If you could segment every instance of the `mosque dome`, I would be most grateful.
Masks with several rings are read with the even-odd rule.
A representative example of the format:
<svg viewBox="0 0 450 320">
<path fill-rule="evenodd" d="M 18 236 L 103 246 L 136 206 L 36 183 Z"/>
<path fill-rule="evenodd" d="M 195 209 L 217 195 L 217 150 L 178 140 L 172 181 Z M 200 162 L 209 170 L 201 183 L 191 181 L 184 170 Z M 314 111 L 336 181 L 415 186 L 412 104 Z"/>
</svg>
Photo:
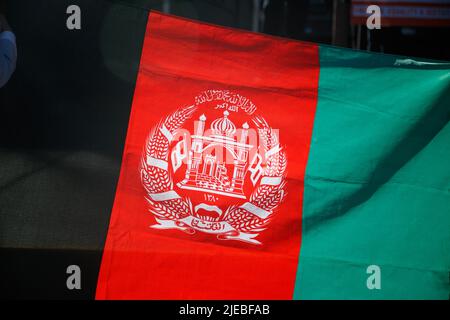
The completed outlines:
<svg viewBox="0 0 450 320">
<path fill-rule="evenodd" d="M 225 115 L 221 118 L 219 118 L 215 120 L 211 123 L 211 128 L 212 132 L 216 135 L 225 136 L 232 136 L 236 131 L 236 127 L 233 123 L 233 122 L 228 119 L 229 112 L 228 111 L 224 111 L 223 115 Z"/>
</svg>

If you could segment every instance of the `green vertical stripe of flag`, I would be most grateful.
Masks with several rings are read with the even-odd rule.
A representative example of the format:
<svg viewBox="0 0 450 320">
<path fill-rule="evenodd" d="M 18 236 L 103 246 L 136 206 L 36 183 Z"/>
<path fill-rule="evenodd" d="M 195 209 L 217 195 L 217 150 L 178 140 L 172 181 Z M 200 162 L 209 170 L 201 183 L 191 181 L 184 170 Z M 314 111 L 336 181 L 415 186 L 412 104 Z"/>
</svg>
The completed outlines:
<svg viewBox="0 0 450 320">
<path fill-rule="evenodd" d="M 309 157 L 306 171 L 303 210 L 302 240 L 294 299 L 449 299 L 450 244 L 450 64 L 416 61 L 394 56 L 359 52 L 322 46 L 320 50 L 320 65 L 319 96 Z M 373 264 L 380 268 L 380 289 L 369 289 L 367 268 Z"/>
</svg>

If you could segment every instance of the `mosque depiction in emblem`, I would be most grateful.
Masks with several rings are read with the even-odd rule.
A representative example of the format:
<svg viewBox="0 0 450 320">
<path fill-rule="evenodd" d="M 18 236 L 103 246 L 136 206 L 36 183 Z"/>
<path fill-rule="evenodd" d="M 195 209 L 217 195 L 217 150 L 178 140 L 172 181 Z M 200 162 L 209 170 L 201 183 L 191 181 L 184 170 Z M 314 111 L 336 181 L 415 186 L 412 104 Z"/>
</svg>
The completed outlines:
<svg viewBox="0 0 450 320">
<path fill-rule="evenodd" d="M 240 130 L 240 134 L 236 135 L 236 127 L 233 122 L 229 119 L 229 112 L 225 111 L 222 117 L 217 119 L 212 122 L 210 127 L 211 131 L 211 135 L 205 135 L 206 116 L 203 114 L 196 123 L 195 133 L 192 137 L 191 149 L 188 155 L 187 167 L 184 179 L 177 184 L 179 188 L 206 192 L 238 198 L 246 199 L 243 188 L 246 170 L 247 170 L 249 150 L 254 146 L 247 144 L 247 140 L 249 125 L 245 122 Z M 226 160 L 230 159 L 224 155 L 219 155 L 211 151 L 220 149 L 228 151 L 232 158 L 232 163 L 228 166 L 225 165 Z"/>
</svg>

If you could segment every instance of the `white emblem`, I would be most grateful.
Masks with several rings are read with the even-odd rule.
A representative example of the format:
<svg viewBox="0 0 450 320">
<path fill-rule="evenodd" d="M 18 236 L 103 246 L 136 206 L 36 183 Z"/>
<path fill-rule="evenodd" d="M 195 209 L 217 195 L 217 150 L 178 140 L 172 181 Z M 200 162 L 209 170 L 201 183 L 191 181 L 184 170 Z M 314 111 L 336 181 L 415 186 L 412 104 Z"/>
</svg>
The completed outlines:
<svg viewBox="0 0 450 320">
<path fill-rule="evenodd" d="M 178 229 L 193 235 L 197 231 L 216 235 L 219 240 L 236 240 L 254 244 L 262 244 L 256 238 L 261 231 L 265 230 L 272 219 L 275 210 L 283 200 L 285 195 L 285 174 L 287 163 L 286 155 L 279 143 L 277 134 L 261 116 L 252 116 L 257 107 L 245 97 L 226 90 L 208 90 L 196 97 L 194 105 L 179 109 L 170 115 L 153 128 L 148 136 L 141 163 L 141 180 L 146 191 L 149 210 L 155 217 L 157 224 L 150 226 L 157 229 Z M 194 123 L 194 131 L 191 133 L 181 126 L 207 103 L 216 105 L 214 109 L 224 109 L 221 117 L 209 119 L 207 108 L 203 111 Z M 244 112 L 250 119 L 237 128 L 232 119 L 233 113 Z M 193 192 L 204 197 L 202 201 L 193 201 Z M 174 182 L 176 172 L 182 172 L 183 176 Z M 214 203 L 219 198 L 224 199 L 221 206 Z M 257 140 L 251 138 L 257 136 Z"/>
</svg>

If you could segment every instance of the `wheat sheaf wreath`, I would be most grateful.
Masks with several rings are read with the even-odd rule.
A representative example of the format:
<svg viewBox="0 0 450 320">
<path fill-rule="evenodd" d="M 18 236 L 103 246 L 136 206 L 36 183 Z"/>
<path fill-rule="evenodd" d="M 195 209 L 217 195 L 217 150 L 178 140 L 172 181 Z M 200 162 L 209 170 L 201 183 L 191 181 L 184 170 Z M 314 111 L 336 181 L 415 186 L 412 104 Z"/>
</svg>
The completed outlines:
<svg viewBox="0 0 450 320">
<path fill-rule="evenodd" d="M 148 210 L 159 220 L 169 220 L 176 221 L 194 215 L 192 203 L 189 197 L 179 197 L 173 189 L 174 182 L 168 168 L 171 138 L 176 132 L 197 109 L 196 104 L 184 108 L 180 108 L 158 123 L 150 132 L 146 140 L 140 168 L 141 181 L 147 193 Z M 266 153 L 266 162 L 260 182 L 251 195 L 246 207 L 233 205 L 227 208 L 220 220 L 226 222 L 238 231 L 252 234 L 262 232 L 272 219 L 272 213 L 283 200 L 286 195 L 285 188 L 285 176 L 287 164 L 286 154 L 279 146 L 278 136 L 262 117 L 256 116 L 252 120 L 258 130 L 263 149 Z M 268 213 L 266 218 L 261 218 L 247 210 L 249 204 Z M 166 200 L 156 199 L 151 195 L 174 193 L 178 196 Z M 163 165 L 149 165 L 148 158 L 153 159 L 153 163 L 160 163 Z M 196 230 L 185 230 L 189 233 L 194 233 Z M 271 183 L 271 181 L 282 181 L 278 183 Z M 277 152 L 266 152 L 277 149 Z"/>
</svg>

